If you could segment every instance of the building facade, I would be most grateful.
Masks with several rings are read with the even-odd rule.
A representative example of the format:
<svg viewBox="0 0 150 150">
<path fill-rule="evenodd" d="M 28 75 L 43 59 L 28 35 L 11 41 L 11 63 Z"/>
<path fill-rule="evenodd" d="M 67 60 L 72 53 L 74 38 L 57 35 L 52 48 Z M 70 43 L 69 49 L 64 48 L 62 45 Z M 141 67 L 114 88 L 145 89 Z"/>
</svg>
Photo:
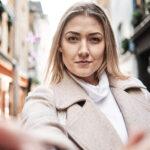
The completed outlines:
<svg viewBox="0 0 150 150">
<path fill-rule="evenodd" d="M 141 81 L 145 84 L 149 91 L 150 91 L 150 41 L 149 43 L 150 39 L 150 0 L 134 0 L 134 12 L 133 19 L 134 33 L 132 37 L 133 43 L 134 41 L 135 48 L 135 52 L 138 64 L 138 76 Z"/>
<path fill-rule="evenodd" d="M 26 35 L 28 31 L 28 5 L 27 1 L 23 0 L 24 1 L 6 0 L 1 0 L 0 3 L 0 57 L 0 114 L 4 116 L 5 117 L 9 117 L 12 115 L 17 115 L 21 109 L 23 105 L 24 99 L 27 93 L 28 84 L 27 67 L 27 57 L 26 52 L 27 54 L 27 48 Z"/>
<path fill-rule="evenodd" d="M 49 22 L 47 17 L 43 12 L 41 3 L 37 1 L 38 2 L 34 2 L 32 0 L 29 4 L 30 12 L 29 21 L 30 19 L 29 26 L 29 36 L 28 40 L 29 44 L 29 62 L 30 64 L 28 69 L 30 80 L 31 85 L 30 87 L 31 89 L 35 87 L 38 84 L 42 83 L 44 78 L 45 65 L 46 65 L 48 57 L 48 53 L 50 48 L 50 31 Z"/>
</svg>

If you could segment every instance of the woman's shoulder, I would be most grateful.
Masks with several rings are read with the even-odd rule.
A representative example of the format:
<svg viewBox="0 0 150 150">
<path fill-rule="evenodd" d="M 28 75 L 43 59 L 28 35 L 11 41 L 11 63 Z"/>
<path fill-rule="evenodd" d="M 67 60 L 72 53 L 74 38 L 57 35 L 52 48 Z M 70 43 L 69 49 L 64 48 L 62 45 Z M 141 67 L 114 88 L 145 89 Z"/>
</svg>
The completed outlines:
<svg viewBox="0 0 150 150">
<path fill-rule="evenodd" d="M 53 98 L 54 94 L 53 95 L 53 90 L 51 86 L 41 85 L 40 85 L 36 87 L 31 91 L 29 92 L 26 98 L 26 101 L 33 99 L 39 99 L 48 100 Z"/>
<path fill-rule="evenodd" d="M 133 89 L 137 88 L 138 89 L 146 89 L 146 86 L 137 78 L 132 76 L 128 76 L 130 77 L 126 77 L 125 79 L 116 78 L 112 77 L 111 76 L 109 80 L 110 82 L 110 86 L 123 89 L 124 90 L 135 88 Z"/>
<path fill-rule="evenodd" d="M 110 81 L 110 86 L 115 87 L 113 88 L 118 88 L 123 90 L 129 94 L 135 97 L 137 97 L 141 99 L 145 99 L 149 101 L 150 103 L 150 94 L 147 89 L 145 85 L 142 82 L 142 81 L 135 77 L 131 76 L 129 77 L 128 77 L 125 79 L 111 78 Z"/>
<path fill-rule="evenodd" d="M 141 99 L 141 100 L 145 100 L 144 99 L 148 101 L 149 104 L 150 100 L 150 95 L 149 91 L 148 91 L 146 86 L 142 83 L 142 81 L 137 78 L 133 77 L 130 77 L 126 82 L 131 84 L 132 85 L 127 88 L 129 89 L 126 89 L 126 92 L 130 93 L 128 94 L 132 94 L 132 95 L 137 97 Z"/>
</svg>

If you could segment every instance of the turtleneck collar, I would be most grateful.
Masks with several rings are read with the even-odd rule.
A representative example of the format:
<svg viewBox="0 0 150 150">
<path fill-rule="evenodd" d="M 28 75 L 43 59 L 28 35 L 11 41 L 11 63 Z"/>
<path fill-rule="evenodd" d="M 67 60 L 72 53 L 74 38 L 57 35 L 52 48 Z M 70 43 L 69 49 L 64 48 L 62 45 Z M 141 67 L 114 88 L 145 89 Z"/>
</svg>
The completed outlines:
<svg viewBox="0 0 150 150">
<path fill-rule="evenodd" d="M 101 76 L 100 75 L 99 83 L 97 85 L 93 85 L 86 82 L 76 77 L 70 73 L 69 73 L 72 78 L 85 90 L 91 99 L 93 99 L 96 103 L 105 99 L 109 93 L 110 89 L 109 88 L 109 83 L 108 78 L 106 72 L 103 72 Z"/>
</svg>

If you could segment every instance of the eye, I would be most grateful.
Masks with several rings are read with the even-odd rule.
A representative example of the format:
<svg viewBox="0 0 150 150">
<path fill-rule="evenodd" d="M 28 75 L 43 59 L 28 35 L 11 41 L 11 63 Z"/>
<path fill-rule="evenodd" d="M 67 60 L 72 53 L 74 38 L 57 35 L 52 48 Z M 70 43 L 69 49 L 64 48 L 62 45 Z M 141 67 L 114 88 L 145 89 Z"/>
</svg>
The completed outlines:
<svg viewBox="0 0 150 150">
<path fill-rule="evenodd" d="M 89 40 L 92 44 L 97 44 L 101 42 L 102 38 L 98 37 L 90 37 Z"/>
<path fill-rule="evenodd" d="M 71 43 L 75 43 L 79 41 L 79 37 L 75 36 L 70 36 L 66 38 L 68 42 L 69 41 Z"/>
</svg>

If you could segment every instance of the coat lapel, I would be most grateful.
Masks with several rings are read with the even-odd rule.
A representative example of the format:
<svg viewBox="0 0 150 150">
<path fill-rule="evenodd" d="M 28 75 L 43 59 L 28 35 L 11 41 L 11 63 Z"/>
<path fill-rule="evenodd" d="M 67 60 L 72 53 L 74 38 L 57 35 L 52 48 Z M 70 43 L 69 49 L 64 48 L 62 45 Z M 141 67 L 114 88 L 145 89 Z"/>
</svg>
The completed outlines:
<svg viewBox="0 0 150 150">
<path fill-rule="evenodd" d="M 71 78 L 65 73 L 63 80 L 57 85 L 54 89 L 56 100 L 56 106 L 58 110 L 63 110 L 67 109 L 67 120 L 66 129 L 69 134 L 73 140 L 77 142 L 83 149 L 90 150 L 100 150 L 98 149 L 104 150 L 119 149 L 122 144 L 121 140 L 109 121 L 106 117 L 102 112 L 98 112 L 95 106 L 92 101 L 82 88 Z M 76 104 L 82 101 L 84 103 L 83 107 Z"/>
<path fill-rule="evenodd" d="M 122 144 L 120 139 L 116 132 L 108 120 L 103 113 L 97 111 L 97 110 L 91 100 L 87 99 L 85 104 L 82 109 L 81 107 L 74 115 L 73 113 L 73 119 L 67 123 L 67 130 L 70 135 L 83 149 L 90 150 L 109 150 L 113 149 L 118 150 Z"/>
<path fill-rule="evenodd" d="M 64 72 L 64 76 L 61 82 L 55 86 L 53 86 L 54 90 L 54 94 L 56 99 L 56 108 L 59 110 L 67 110 L 67 116 L 66 129 L 70 137 L 79 145 L 84 149 L 89 150 L 100 150 L 98 149 L 105 150 L 118 150 L 122 144 L 121 140 L 109 121 L 106 117 L 102 112 L 98 112 L 95 106 L 92 101 L 86 93 L 68 74 Z M 114 96 L 123 115 L 124 119 L 128 132 L 133 128 L 138 127 L 137 129 L 141 127 L 147 128 L 147 122 L 149 119 L 150 112 L 147 107 L 145 103 L 140 100 L 136 99 L 124 91 L 126 89 L 131 87 L 136 88 L 145 88 L 141 83 L 133 82 L 132 83 L 133 79 L 129 79 L 128 81 L 124 81 L 114 80 L 109 77 L 111 89 Z M 80 101 L 84 103 L 84 105 L 79 105 Z M 150 127 L 150 121 L 149 124 Z"/>
<path fill-rule="evenodd" d="M 139 97 L 134 97 L 123 90 L 119 88 L 111 88 L 113 94 L 122 113 L 127 129 L 128 133 L 132 132 L 134 130 L 147 129 L 145 130 L 150 129 L 150 120 L 149 118 L 150 114 L 150 110 L 149 106 L 150 106 L 148 103 L 144 102 L 145 101 L 137 98 Z"/>
</svg>

